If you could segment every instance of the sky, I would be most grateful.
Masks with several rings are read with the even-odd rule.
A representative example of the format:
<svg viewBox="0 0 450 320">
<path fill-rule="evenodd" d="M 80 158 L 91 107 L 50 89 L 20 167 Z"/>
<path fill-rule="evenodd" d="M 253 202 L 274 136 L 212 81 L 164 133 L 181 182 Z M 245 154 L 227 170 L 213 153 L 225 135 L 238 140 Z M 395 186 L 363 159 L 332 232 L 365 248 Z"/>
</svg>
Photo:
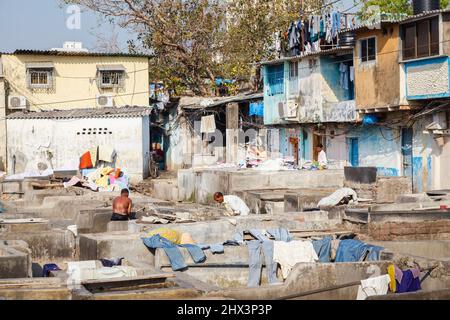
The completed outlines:
<svg viewBox="0 0 450 320">
<path fill-rule="evenodd" d="M 60 2 L 57 0 L 0 0 L 0 52 L 10 52 L 16 49 L 38 49 L 43 50 L 53 48 L 61 48 L 64 41 L 76 41 L 83 42 L 83 47 L 93 50 L 96 46 L 97 40 L 96 34 L 101 34 L 105 35 L 113 33 L 113 28 L 108 22 L 102 22 L 100 17 L 89 11 L 81 12 L 80 17 L 80 29 L 70 29 L 66 26 L 66 22 L 72 15 L 66 13 L 67 6 L 59 7 Z M 120 47 L 126 51 L 127 45 L 127 40 L 134 38 L 125 31 L 117 27 L 114 31 L 118 33 L 118 42 Z"/>
<path fill-rule="evenodd" d="M 19 49 L 32 49 L 43 50 L 62 47 L 63 41 L 77 41 L 82 42 L 84 47 L 93 51 L 98 47 L 96 34 L 110 35 L 115 31 L 118 35 L 118 44 L 122 51 L 127 51 L 127 40 L 135 38 L 127 32 L 117 27 L 115 29 L 107 22 L 102 22 L 101 18 L 93 13 L 88 11 L 80 13 L 80 29 L 69 29 L 66 25 L 67 20 L 72 16 L 66 13 L 67 5 L 61 8 L 59 0 L 0 0 L 0 52 L 9 52 Z M 344 10 L 353 6 L 353 0 L 342 0 L 334 5 L 339 10 Z"/>
</svg>

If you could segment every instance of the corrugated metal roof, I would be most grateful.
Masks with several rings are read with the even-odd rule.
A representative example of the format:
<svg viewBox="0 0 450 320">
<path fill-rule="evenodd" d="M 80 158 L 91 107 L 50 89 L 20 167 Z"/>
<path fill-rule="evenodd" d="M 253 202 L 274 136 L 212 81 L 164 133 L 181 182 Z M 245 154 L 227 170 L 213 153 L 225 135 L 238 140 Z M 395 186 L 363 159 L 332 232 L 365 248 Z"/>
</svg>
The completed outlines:
<svg viewBox="0 0 450 320">
<path fill-rule="evenodd" d="M 97 69 L 100 71 L 126 71 L 126 68 L 122 65 L 97 65 Z"/>
<path fill-rule="evenodd" d="M 222 97 L 181 97 L 180 99 L 179 106 L 186 109 L 197 109 L 214 107 L 234 102 L 240 102 L 253 100 L 262 99 L 264 95 L 261 91 L 257 93 L 238 94 L 234 96 Z"/>
<path fill-rule="evenodd" d="M 36 55 L 59 56 L 94 56 L 117 57 L 145 57 L 149 58 L 153 56 L 144 54 L 120 53 L 116 53 L 94 52 L 70 51 L 48 50 L 42 50 L 22 49 L 18 49 L 13 52 L 4 52 L 0 53 L 0 54 L 11 55 L 13 54 L 18 55 Z"/>
<path fill-rule="evenodd" d="M 264 61 L 260 63 L 263 65 L 267 65 L 276 64 L 287 61 L 299 60 L 303 58 L 314 56 L 328 55 L 336 53 L 344 53 L 348 52 L 349 53 L 353 51 L 353 47 L 347 46 L 343 47 L 337 47 L 330 49 L 322 50 L 317 52 L 313 52 L 301 55 L 289 57 L 285 57 L 278 59 L 268 61 Z"/>
<path fill-rule="evenodd" d="M 123 118 L 142 117 L 150 115 L 152 108 L 139 106 L 127 106 L 123 107 L 117 107 L 92 109 L 73 109 L 63 110 L 41 111 L 37 112 L 31 111 L 22 111 L 13 113 L 5 117 L 9 120 L 14 119 L 60 119 L 93 118 Z"/>
<path fill-rule="evenodd" d="M 450 12 L 450 8 L 445 8 L 447 9 L 434 10 L 430 11 L 426 11 L 419 14 L 408 16 L 401 18 L 383 19 L 376 23 L 367 23 L 356 26 L 352 28 L 349 28 L 343 29 L 339 32 L 342 33 L 350 31 L 356 31 L 364 29 L 372 28 L 376 27 L 378 23 L 387 24 L 406 23 L 412 21 L 416 19 L 425 18 L 429 16 L 432 16 L 441 13 Z"/>
</svg>

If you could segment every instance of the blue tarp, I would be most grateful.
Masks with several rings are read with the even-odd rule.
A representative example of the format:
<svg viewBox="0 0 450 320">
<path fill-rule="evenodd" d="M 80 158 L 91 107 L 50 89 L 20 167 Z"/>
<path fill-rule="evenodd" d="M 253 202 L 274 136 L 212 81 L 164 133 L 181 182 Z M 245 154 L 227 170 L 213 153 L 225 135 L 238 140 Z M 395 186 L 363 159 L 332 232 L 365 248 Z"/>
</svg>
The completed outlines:
<svg viewBox="0 0 450 320">
<path fill-rule="evenodd" d="M 262 102 L 257 102 L 253 103 L 250 103 L 249 108 L 249 116 L 255 115 L 258 116 L 263 117 L 264 115 L 264 103 Z"/>
</svg>

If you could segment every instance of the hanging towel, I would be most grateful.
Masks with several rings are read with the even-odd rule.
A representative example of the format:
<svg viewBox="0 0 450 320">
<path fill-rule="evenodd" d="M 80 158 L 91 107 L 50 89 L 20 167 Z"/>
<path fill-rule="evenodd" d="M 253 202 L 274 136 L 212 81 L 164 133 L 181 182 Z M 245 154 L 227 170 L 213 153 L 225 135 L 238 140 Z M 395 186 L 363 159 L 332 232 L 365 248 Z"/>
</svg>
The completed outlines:
<svg viewBox="0 0 450 320">
<path fill-rule="evenodd" d="M 249 108 L 249 116 L 253 116 L 252 115 L 263 117 L 264 115 L 264 103 L 262 102 L 253 102 L 255 103 L 250 103 Z"/>
<path fill-rule="evenodd" d="M 91 161 L 91 155 L 89 151 L 88 151 L 81 156 L 80 161 L 79 169 L 88 169 L 93 167 L 93 165 Z"/>
<path fill-rule="evenodd" d="M 112 162 L 115 155 L 115 152 L 113 147 L 109 145 L 104 145 L 99 147 L 98 156 L 98 160 L 100 161 L 104 161 L 109 163 Z"/>
<path fill-rule="evenodd" d="M 216 127 L 214 115 L 209 115 L 211 116 L 205 116 L 201 118 L 201 133 L 214 133 L 216 129 Z"/>
<path fill-rule="evenodd" d="M 361 284 L 358 289 L 357 300 L 365 300 L 367 297 L 377 295 L 383 295 L 387 294 L 388 290 L 388 286 L 390 282 L 390 278 L 389 275 L 384 275 L 382 276 L 374 277 L 363 280 L 361 280 Z"/>
<path fill-rule="evenodd" d="M 313 246 L 310 241 L 292 241 L 288 242 L 278 241 L 274 241 L 274 246 L 273 261 L 279 263 L 282 271 L 283 279 L 287 278 L 290 272 L 295 265 L 300 262 L 315 262 L 319 259 Z"/>
<path fill-rule="evenodd" d="M 355 72 L 354 66 L 350 66 L 350 81 L 353 82 L 354 82 Z"/>
<path fill-rule="evenodd" d="M 94 147 L 90 149 L 89 150 L 91 157 L 91 162 L 94 168 L 95 167 L 97 166 L 98 147 L 97 145 L 96 147 Z"/>
</svg>

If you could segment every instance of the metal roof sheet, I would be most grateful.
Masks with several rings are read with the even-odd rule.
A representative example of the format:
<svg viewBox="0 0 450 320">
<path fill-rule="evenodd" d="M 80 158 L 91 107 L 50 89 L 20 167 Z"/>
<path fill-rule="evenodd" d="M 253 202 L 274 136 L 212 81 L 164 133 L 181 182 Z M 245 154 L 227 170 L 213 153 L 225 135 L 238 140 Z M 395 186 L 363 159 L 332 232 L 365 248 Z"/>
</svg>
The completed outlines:
<svg viewBox="0 0 450 320">
<path fill-rule="evenodd" d="M 147 54 L 129 53 L 117 53 L 95 52 L 72 51 L 48 50 L 44 50 L 22 49 L 18 49 L 13 52 L 4 52 L 0 54 L 19 55 L 36 55 L 59 56 L 93 56 L 116 57 L 136 57 L 149 58 L 153 56 Z"/>
<path fill-rule="evenodd" d="M 123 118 L 142 117 L 150 115 L 152 109 L 151 107 L 133 106 L 126 106 L 124 107 L 96 108 L 96 109 L 89 108 L 81 109 L 56 110 L 35 112 L 33 111 L 21 111 L 12 113 L 6 117 L 8 120 L 17 119 L 65 119 L 98 118 Z"/>
<path fill-rule="evenodd" d="M 265 65 L 277 64 L 282 62 L 295 60 L 299 60 L 303 58 L 314 56 L 328 55 L 336 53 L 346 53 L 346 52 L 350 53 L 353 51 L 353 47 L 347 46 L 343 47 L 337 47 L 330 49 L 323 50 L 315 52 L 312 52 L 301 55 L 289 57 L 285 57 L 278 59 L 268 61 L 264 61 L 260 64 Z"/>
<path fill-rule="evenodd" d="M 100 71 L 126 71 L 126 68 L 122 65 L 97 65 L 97 69 Z"/>
</svg>

